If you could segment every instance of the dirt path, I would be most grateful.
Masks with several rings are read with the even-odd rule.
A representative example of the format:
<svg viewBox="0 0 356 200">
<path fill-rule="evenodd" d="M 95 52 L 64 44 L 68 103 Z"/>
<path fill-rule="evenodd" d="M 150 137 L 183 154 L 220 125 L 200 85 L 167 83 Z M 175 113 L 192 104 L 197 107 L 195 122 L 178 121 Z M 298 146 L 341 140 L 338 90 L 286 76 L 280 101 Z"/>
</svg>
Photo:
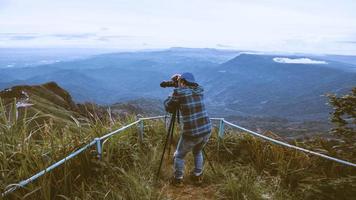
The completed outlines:
<svg viewBox="0 0 356 200">
<path fill-rule="evenodd" d="M 197 200 L 214 199 L 215 195 L 216 189 L 213 185 L 200 186 L 196 186 L 189 184 L 185 184 L 184 187 L 179 188 L 171 185 L 166 185 L 165 188 L 161 188 L 165 191 L 166 196 L 170 199 L 179 200 Z"/>
<path fill-rule="evenodd" d="M 163 186 L 161 186 L 160 190 L 162 194 L 171 200 L 209 200 L 216 199 L 217 186 L 213 184 L 209 184 L 205 183 L 203 177 L 203 185 L 199 186 L 194 185 L 192 181 L 190 180 L 188 175 L 185 176 L 184 181 L 184 187 L 177 187 L 170 184 L 168 178 L 172 176 L 173 168 L 172 157 L 166 158 L 163 164 L 163 168 L 160 176 L 165 177 Z M 189 173 L 190 169 L 192 169 L 194 164 L 193 163 L 193 158 L 190 152 L 185 159 L 186 163 L 185 164 L 185 173 Z M 175 149 L 172 148 L 171 152 L 173 152 Z"/>
</svg>

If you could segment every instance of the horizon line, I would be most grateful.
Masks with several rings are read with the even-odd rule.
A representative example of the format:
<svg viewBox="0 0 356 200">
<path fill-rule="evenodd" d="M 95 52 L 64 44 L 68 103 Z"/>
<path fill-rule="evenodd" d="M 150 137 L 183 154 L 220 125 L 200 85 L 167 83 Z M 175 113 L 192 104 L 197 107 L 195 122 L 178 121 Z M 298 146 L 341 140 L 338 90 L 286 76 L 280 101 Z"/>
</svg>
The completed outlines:
<svg viewBox="0 0 356 200">
<path fill-rule="evenodd" d="M 288 51 L 271 51 L 255 50 L 241 49 L 230 47 L 225 48 L 217 47 L 192 47 L 180 46 L 176 46 L 161 48 L 158 47 L 154 48 L 129 48 L 107 47 L 100 47 L 88 46 L 84 47 L 76 46 L 45 46 L 23 47 L 1 47 L 0 45 L 0 49 L 79 49 L 96 50 L 94 49 L 101 50 L 114 50 L 118 52 L 116 53 L 132 52 L 149 51 L 164 51 L 174 49 L 197 49 L 195 50 L 201 49 L 210 50 L 229 51 L 247 54 L 255 54 L 278 55 L 282 54 L 289 55 L 314 55 L 325 56 L 329 55 L 352 56 L 356 56 L 356 54 L 348 53 L 324 53 L 308 52 L 294 51 L 296 52 Z M 110 52 L 113 53 L 115 52 Z"/>
</svg>

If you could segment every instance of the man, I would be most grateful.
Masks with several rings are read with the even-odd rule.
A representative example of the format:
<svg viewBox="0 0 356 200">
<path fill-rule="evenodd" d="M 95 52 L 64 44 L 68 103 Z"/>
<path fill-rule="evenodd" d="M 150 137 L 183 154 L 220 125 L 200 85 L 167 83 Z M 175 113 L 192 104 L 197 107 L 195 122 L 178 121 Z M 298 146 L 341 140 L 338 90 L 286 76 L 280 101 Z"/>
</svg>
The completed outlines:
<svg viewBox="0 0 356 200">
<path fill-rule="evenodd" d="M 166 110 L 171 112 L 175 108 L 179 109 L 182 118 L 181 123 L 183 123 L 181 132 L 181 136 L 174 154 L 174 175 L 172 181 L 173 184 L 177 186 L 183 186 L 184 162 L 184 158 L 188 152 L 192 151 L 194 158 L 195 167 L 191 174 L 191 178 L 196 184 L 200 184 L 202 182 L 203 164 L 203 159 L 202 150 L 208 141 L 211 134 L 211 123 L 205 108 L 203 97 L 203 88 L 196 83 L 193 74 L 188 72 L 181 74 L 177 74 L 172 77 L 172 80 L 178 80 L 178 87 L 174 89 L 173 93 L 164 102 Z"/>
</svg>

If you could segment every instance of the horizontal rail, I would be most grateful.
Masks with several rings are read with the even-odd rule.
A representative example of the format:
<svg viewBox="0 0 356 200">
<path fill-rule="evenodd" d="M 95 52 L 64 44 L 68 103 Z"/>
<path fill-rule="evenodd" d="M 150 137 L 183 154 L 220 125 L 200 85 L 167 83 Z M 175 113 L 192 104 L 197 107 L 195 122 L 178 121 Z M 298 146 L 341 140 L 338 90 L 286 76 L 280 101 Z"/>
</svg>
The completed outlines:
<svg viewBox="0 0 356 200">
<path fill-rule="evenodd" d="M 224 120 L 224 118 L 209 118 L 212 120 Z"/>
<path fill-rule="evenodd" d="M 140 122 L 140 120 L 138 120 L 136 121 L 131 123 L 116 130 L 105 135 L 101 137 L 100 136 L 100 140 L 102 140 L 107 139 L 107 138 L 112 136 L 113 135 L 126 129 Z"/>
<path fill-rule="evenodd" d="M 55 163 L 50 166 L 27 179 L 22 181 L 17 184 L 12 184 L 6 187 L 6 192 L 2 193 L 2 197 L 3 197 L 21 187 L 23 187 L 57 167 L 74 157 L 95 144 L 98 144 L 97 148 L 102 148 L 100 144 L 102 140 L 106 141 L 110 137 L 128 128 L 145 120 L 150 120 L 163 118 L 170 117 L 166 115 L 164 116 L 158 116 L 152 117 L 140 118 L 136 121 L 129 124 L 109 133 L 99 138 L 95 138 L 94 140 L 77 150 L 73 152 L 61 160 Z M 309 150 L 276 140 L 239 126 L 227 121 L 222 118 L 209 118 L 212 120 L 219 120 L 220 122 L 219 132 L 219 136 L 223 136 L 224 128 L 223 124 L 225 123 L 231 126 L 239 129 L 249 133 L 253 135 L 263 139 L 286 147 L 291 148 L 308 153 L 346 165 L 356 167 L 356 164 L 329 156 Z M 97 149 L 98 153 L 101 152 L 101 149 Z"/>
<path fill-rule="evenodd" d="M 249 133 L 253 135 L 263 139 L 274 143 L 280 145 L 290 148 L 292 148 L 301 151 L 318 156 L 327 159 L 343 164 L 354 167 L 356 167 L 356 164 L 343 160 L 339 159 L 329 156 L 319 153 L 309 150 L 299 147 L 286 143 L 274 139 L 260 134 L 242 127 L 234 124 L 225 120 L 223 122 L 231 126 L 239 129 Z"/>
<path fill-rule="evenodd" d="M 168 117 L 168 115 L 164 115 L 162 116 L 149 117 L 143 118 L 138 118 L 141 120 L 147 120 L 158 119 Z"/>
<path fill-rule="evenodd" d="M 2 192 L 2 196 L 5 196 L 10 193 L 21 187 L 23 187 L 28 184 L 35 180 L 46 173 L 52 170 L 61 165 L 72 158 L 76 156 L 88 148 L 94 145 L 95 143 L 95 141 L 91 141 L 90 143 L 73 152 L 66 157 L 59 161 L 55 163 L 41 171 L 29 178 L 20 182 L 17 184 L 12 184 L 7 187 L 8 188 L 3 194 Z"/>
<path fill-rule="evenodd" d="M 7 186 L 5 192 L 2 193 L 2 197 L 3 197 L 21 187 L 23 187 L 52 170 L 61 165 L 72 158 L 76 156 L 85 150 L 94 145 L 99 143 L 103 140 L 105 141 L 110 137 L 140 122 L 144 120 L 149 120 L 158 119 L 166 117 L 167 116 L 156 116 L 154 117 L 140 118 L 136 121 L 129 124 L 109 133 L 99 138 L 96 138 L 88 144 L 87 144 L 81 148 L 73 152 L 61 160 L 55 163 L 41 171 L 27 179 L 23 180 L 16 184 L 12 184 Z M 97 152 L 100 152 L 99 148 Z"/>
</svg>

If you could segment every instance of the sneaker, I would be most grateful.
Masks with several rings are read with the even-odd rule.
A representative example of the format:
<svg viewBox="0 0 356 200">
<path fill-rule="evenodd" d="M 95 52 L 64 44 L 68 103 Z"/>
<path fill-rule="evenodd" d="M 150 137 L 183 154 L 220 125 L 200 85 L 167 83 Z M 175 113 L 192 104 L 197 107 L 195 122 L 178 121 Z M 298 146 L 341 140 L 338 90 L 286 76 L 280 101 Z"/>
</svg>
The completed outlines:
<svg viewBox="0 0 356 200">
<path fill-rule="evenodd" d="M 183 187 L 183 179 L 178 179 L 174 177 L 172 177 L 171 182 L 171 184 L 177 187 Z"/>
<path fill-rule="evenodd" d="M 203 180 L 203 176 L 202 175 L 204 174 L 200 174 L 199 176 L 197 176 L 193 173 L 191 173 L 190 176 L 191 179 L 195 185 L 201 185 L 203 181 L 202 178 Z"/>
</svg>

